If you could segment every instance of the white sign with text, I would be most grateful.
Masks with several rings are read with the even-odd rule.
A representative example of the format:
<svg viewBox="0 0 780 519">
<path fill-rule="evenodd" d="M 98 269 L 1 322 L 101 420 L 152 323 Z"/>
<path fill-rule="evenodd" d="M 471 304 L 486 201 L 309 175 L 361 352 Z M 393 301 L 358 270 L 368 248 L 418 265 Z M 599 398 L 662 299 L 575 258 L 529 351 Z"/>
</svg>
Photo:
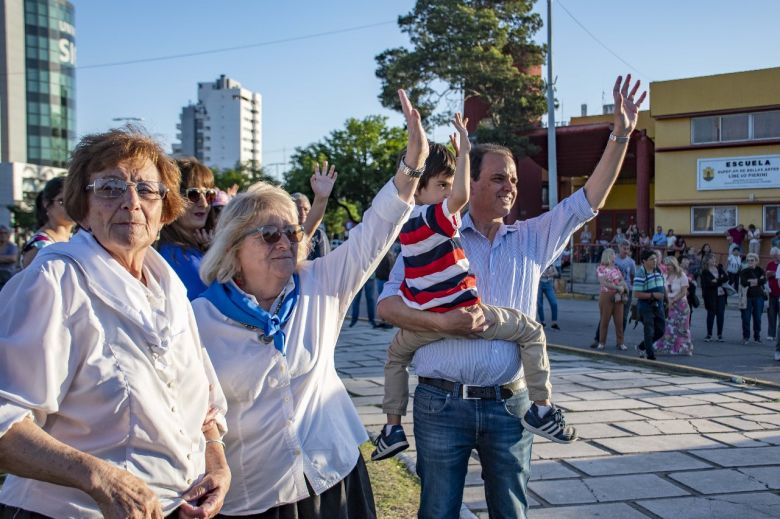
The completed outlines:
<svg viewBox="0 0 780 519">
<path fill-rule="evenodd" d="M 780 155 L 768 155 L 764 156 L 753 156 L 697 159 L 697 191 L 712 190 L 778 188 L 780 188 Z"/>
</svg>

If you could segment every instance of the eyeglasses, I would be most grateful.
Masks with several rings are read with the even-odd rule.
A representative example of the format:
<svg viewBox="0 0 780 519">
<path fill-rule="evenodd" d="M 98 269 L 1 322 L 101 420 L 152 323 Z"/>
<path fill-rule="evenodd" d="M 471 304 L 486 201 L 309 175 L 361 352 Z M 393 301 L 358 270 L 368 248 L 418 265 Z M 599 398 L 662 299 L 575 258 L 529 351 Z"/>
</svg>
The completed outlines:
<svg viewBox="0 0 780 519">
<path fill-rule="evenodd" d="M 215 189 L 207 188 L 187 188 L 182 190 L 182 194 L 192 203 L 198 203 L 200 200 L 202 194 L 208 204 L 212 204 L 216 198 L 217 192 Z"/>
<path fill-rule="evenodd" d="M 86 191 L 92 190 L 96 197 L 107 199 L 114 199 L 122 197 L 130 186 L 134 187 L 139 197 L 146 200 L 159 200 L 164 199 L 169 189 L 162 182 L 148 181 L 130 182 L 123 179 L 110 177 L 96 179 L 90 184 L 86 186 Z"/>
<path fill-rule="evenodd" d="M 302 225 L 290 225 L 280 229 L 277 225 L 266 225 L 256 228 L 249 232 L 259 234 L 266 243 L 273 244 L 278 242 L 283 234 L 293 243 L 298 243 L 302 241 L 304 236 L 304 229 Z"/>
</svg>

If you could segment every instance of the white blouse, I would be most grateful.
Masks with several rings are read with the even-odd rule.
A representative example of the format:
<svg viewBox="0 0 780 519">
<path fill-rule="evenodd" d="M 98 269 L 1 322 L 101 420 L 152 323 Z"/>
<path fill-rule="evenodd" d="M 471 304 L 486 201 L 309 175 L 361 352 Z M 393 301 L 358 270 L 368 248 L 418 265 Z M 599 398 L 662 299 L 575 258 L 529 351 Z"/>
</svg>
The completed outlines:
<svg viewBox="0 0 780 519">
<path fill-rule="evenodd" d="M 689 281 L 688 277 L 684 273 L 680 276 L 673 276 L 667 275 L 665 278 L 665 282 L 667 290 L 667 296 L 671 299 L 677 298 L 683 290 L 687 291 L 689 285 Z"/>
<path fill-rule="evenodd" d="M 366 431 L 335 369 L 334 354 L 343 319 L 354 296 L 385 255 L 411 210 L 411 206 L 399 199 L 391 181 L 379 192 L 361 224 L 352 229 L 348 240 L 326 256 L 299 264 L 300 298 L 285 328 L 287 339 L 287 356 L 283 357 L 273 344 L 261 341 L 261 333 L 225 317 L 205 298 L 195 299 L 193 306 L 203 342 L 215 367 L 229 404 L 226 456 L 232 473 L 232 483 L 221 514 L 242 515 L 260 513 L 282 504 L 296 502 L 308 497 L 306 478 L 318 495 L 345 478 L 355 466 L 359 455 L 358 445 L 367 439 Z"/>
<path fill-rule="evenodd" d="M 147 250 L 143 267 L 148 286 L 143 285 L 121 266 L 85 231 L 81 231 L 68 243 L 55 244 L 39 251 L 32 265 L 10 280 L 0 294 L 0 300 L 5 302 L 0 309 L 0 436 L 28 415 L 54 439 L 125 469 L 145 482 L 160 500 L 166 515 L 182 504 L 180 496 L 205 473 L 205 440 L 201 428 L 210 405 L 221 410 L 218 421 L 224 431 L 225 399 L 207 355 L 202 348 L 185 288 L 168 265 L 154 249 Z M 8 475 L 0 493 L 1 503 L 54 517 L 102 517 L 92 497 L 77 489 Z"/>
</svg>

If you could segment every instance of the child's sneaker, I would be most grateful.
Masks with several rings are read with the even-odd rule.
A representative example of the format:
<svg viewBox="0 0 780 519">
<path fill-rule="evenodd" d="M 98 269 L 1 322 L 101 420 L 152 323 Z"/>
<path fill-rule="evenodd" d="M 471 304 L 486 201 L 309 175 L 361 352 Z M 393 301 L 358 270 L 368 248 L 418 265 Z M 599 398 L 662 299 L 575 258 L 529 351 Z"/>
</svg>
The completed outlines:
<svg viewBox="0 0 780 519">
<path fill-rule="evenodd" d="M 402 425 L 393 425 L 389 434 L 386 434 L 386 427 L 383 427 L 380 434 L 375 441 L 376 449 L 371 453 L 371 461 L 378 461 L 386 459 L 408 448 L 409 444 L 406 437 Z"/>
<path fill-rule="evenodd" d="M 576 429 L 571 426 L 566 426 L 562 410 L 553 405 L 544 417 L 540 418 L 538 414 L 538 408 L 534 402 L 529 409 L 521 419 L 523 426 L 528 430 L 534 433 L 557 443 L 564 444 L 571 443 L 577 439 Z"/>
</svg>

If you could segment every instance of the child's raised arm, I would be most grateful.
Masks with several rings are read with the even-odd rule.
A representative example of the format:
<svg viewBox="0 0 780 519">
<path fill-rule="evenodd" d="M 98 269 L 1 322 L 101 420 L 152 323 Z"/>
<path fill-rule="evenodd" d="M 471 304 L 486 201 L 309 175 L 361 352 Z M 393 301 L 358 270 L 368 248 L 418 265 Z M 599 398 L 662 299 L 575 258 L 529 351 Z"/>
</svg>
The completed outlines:
<svg viewBox="0 0 780 519">
<path fill-rule="evenodd" d="M 460 113 L 456 113 L 453 122 L 459 136 L 459 142 L 456 148 L 457 154 L 456 169 L 451 193 L 447 200 L 447 208 L 450 214 L 458 212 L 468 203 L 470 195 L 470 164 L 469 155 L 471 147 L 466 126 L 468 119 L 463 119 Z"/>
</svg>

